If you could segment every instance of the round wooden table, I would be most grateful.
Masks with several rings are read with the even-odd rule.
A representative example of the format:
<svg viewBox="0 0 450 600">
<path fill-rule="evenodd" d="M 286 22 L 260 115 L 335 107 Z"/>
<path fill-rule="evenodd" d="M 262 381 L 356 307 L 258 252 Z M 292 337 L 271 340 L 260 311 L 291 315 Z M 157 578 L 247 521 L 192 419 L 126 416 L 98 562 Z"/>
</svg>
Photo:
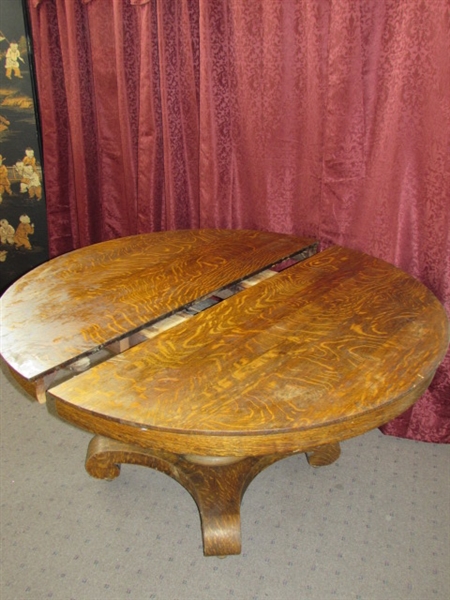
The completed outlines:
<svg viewBox="0 0 450 600">
<path fill-rule="evenodd" d="M 384 424 L 410 407 L 425 392 L 446 352 L 449 340 L 448 320 L 441 304 L 425 286 L 395 267 L 363 253 L 335 246 L 318 253 L 315 241 L 288 235 L 251 231 L 201 230 L 148 234 L 101 243 L 58 257 L 30 272 L 9 288 L 2 298 L 2 355 L 17 379 L 56 415 L 95 434 L 87 452 L 86 467 L 92 476 L 111 479 L 119 475 L 121 463 L 141 464 L 166 473 L 182 484 L 194 498 L 200 511 L 205 556 L 240 553 L 240 502 L 247 486 L 263 468 L 291 454 L 305 452 L 311 465 L 331 464 L 339 455 L 339 442 Z"/>
</svg>

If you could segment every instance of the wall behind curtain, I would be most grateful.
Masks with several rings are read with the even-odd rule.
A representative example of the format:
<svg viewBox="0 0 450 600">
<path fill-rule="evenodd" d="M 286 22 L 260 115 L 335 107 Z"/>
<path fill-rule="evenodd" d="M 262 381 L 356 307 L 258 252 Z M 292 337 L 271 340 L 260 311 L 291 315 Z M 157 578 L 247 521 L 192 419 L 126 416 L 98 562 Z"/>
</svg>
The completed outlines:
<svg viewBox="0 0 450 600">
<path fill-rule="evenodd" d="M 390 261 L 424 282 L 450 310 L 450 43 L 450 8 L 447 0 L 245 0 L 29 0 L 41 113 L 51 255 L 110 238 L 163 229 L 204 227 L 257 228 L 318 237 L 323 247 L 336 243 L 356 248 Z M 386 433 L 430 441 L 450 442 L 450 359 L 448 355 L 426 395 L 409 412 L 384 428 Z"/>
</svg>

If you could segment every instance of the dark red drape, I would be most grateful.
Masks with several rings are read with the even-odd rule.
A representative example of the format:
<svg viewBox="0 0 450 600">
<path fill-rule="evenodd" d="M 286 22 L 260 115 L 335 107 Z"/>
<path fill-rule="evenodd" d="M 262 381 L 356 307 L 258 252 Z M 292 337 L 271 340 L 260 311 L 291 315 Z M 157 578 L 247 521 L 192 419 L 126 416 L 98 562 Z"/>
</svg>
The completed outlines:
<svg viewBox="0 0 450 600">
<path fill-rule="evenodd" d="M 29 0 L 40 106 L 51 253 L 55 255 L 83 245 L 114 237 L 164 229 L 202 227 L 257 228 L 319 237 L 323 247 L 335 243 L 357 248 L 392 262 L 426 283 L 450 311 L 450 43 L 450 8 L 447 0 L 245 0 Z M 384 428 L 386 433 L 430 441 L 450 442 L 450 359 L 448 355 L 427 392 L 411 411 Z"/>
</svg>

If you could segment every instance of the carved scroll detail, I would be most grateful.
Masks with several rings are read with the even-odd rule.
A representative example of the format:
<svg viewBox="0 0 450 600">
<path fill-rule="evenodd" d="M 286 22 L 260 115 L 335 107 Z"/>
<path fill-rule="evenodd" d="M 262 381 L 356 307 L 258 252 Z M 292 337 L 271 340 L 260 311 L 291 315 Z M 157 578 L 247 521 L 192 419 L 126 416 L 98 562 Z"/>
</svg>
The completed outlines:
<svg viewBox="0 0 450 600">
<path fill-rule="evenodd" d="M 311 466 L 316 467 L 324 466 L 329 465 L 336 461 L 339 457 L 341 452 L 339 443 L 332 444 L 328 444 L 315 448 L 310 451 L 306 453 L 308 462 Z"/>
</svg>

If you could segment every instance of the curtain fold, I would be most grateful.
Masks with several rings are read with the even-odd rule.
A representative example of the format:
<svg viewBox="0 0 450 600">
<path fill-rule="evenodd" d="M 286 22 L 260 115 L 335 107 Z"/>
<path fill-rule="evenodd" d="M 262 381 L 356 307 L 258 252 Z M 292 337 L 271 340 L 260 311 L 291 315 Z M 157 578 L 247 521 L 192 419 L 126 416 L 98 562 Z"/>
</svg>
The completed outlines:
<svg viewBox="0 0 450 600">
<path fill-rule="evenodd" d="M 255 228 L 318 237 L 323 248 L 336 243 L 359 249 L 394 263 L 425 283 L 450 311 L 450 43 L 450 8 L 447 0 L 282 0 L 126 0 L 28 0 L 34 46 L 43 141 L 44 169 L 52 256 L 105 239 L 149 231 L 198 227 Z M 407 413 L 382 429 L 387 433 L 429 441 L 450 442 L 450 358 L 449 354 L 424 397 Z"/>
<path fill-rule="evenodd" d="M 119 0 L 95 0 L 85 3 L 80 0 L 43 0 L 38 6 L 30 9 L 40 103 L 50 230 L 50 254 L 55 255 L 73 248 L 120 236 L 163 229 L 198 226 L 199 133 L 198 90 L 198 5 L 187 0 L 130 3 Z"/>
</svg>

